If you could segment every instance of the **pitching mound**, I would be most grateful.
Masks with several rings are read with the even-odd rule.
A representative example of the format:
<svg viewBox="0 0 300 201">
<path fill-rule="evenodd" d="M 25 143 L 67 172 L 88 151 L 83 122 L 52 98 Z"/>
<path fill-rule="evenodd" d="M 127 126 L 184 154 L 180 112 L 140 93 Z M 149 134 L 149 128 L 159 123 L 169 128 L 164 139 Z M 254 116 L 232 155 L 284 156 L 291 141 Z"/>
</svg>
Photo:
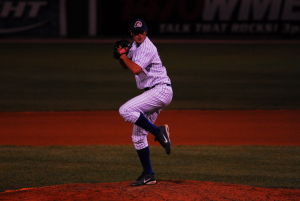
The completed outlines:
<svg viewBox="0 0 300 201">
<path fill-rule="evenodd" d="M 200 200 L 212 200 L 216 201 L 229 200 L 243 200 L 247 201 L 252 200 L 300 200 L 300 189 L 271 189 L 240 185 L 235 185 L 209 182 L 187 181 L 160 181 L 158 184 L 149 186 L 134 187 L 130 187 L 128 182 L 109 183 L 87 184 L 70 184 L 33 188 L 29 188 L 12 191 L 8 191 L 0 193 L 0 201 L 18 201 L 22 200 L 33 201 L 77 201 L 81 200 L 98 201 L 102 200 L 105 201 L 121 200 L 125 201 L 134 200 L 152 201 L 165 200 L 179 201 Z"/>
</svg>

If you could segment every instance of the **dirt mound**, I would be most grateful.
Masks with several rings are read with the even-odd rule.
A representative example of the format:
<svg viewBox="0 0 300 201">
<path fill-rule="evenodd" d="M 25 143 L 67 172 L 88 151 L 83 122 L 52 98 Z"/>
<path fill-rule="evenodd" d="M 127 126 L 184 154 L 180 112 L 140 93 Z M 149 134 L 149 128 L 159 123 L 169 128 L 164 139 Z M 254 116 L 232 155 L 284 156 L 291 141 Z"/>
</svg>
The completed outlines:
<svg viewBox="0 0 300 201">
<path fill-rule="evenodd" d="M 199 200 L 212 200 L 216 201 L 229 200 L 244 200 L 246 201 L 257 200 L 261 201 L 266 200 L 300 200 L 300 189 L 275 189 L 263 188 L 241 185 L 235 185 L 209 182 L 187 181 L 160 181 L 157 185 L 134 187 L 129 186 L 129 182 L 106 183 L 88 184 L 69 184 L 32 188 L 28 188 L 12 191 L 0 192 L 0 201 L 19 201 L 23 200 L 32 201 L 84 201 L 88 200 L 91 201 L 111 201 L 122 200 L 126 201 L 133 200 L 153 201 L 164 200 L 180 201 Z"/>
</svg>

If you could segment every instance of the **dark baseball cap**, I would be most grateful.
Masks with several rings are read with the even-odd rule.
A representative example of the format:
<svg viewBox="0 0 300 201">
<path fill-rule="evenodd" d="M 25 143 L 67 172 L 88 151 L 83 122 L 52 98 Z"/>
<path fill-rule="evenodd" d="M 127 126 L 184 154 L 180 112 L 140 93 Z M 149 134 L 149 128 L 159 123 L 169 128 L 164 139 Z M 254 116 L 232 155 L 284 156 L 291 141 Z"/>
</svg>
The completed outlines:
<svg viewBox="0 0 300 201">
<path fill-rule="evenodd" d="M 144 33 L 142 32 L 147 32 L 148 30 L 147 24 L 146 23 L 143 19 L 139 18 L 137 18 L 132 21 L 131 22 L 129 26 L 129 30 L 135 34 Z"/>
</svg>

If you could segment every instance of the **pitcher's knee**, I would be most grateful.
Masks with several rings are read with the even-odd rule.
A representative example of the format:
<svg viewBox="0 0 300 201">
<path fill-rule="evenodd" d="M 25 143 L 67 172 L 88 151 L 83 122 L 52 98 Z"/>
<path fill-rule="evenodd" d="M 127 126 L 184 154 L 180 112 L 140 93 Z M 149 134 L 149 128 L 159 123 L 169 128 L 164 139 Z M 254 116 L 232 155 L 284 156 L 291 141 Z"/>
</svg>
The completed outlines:
<svg viewBox="0 0 300 201">
<path fill-rule="evenodd" d="M 131 109 L 123 105 L 123 107 L 122 105 L 119 109 L 119 113 L 121 117 L 122 116 L 123 117 L 125 121 L 133 123 L 135 123 L 138 118 L 140 114 L 139 112 L 132 111 Z"/>
<path fill-rule="evenodd" d="M 125 119 L 126 119 L 127 113 L 128 113 L 126 109 L 125 110 L 124 106 L 122 106 L 119 108 L 119 112 L 120 116 L 121 116 Z"/>
<path fill-rule="evenodd" d="M 126 121 L 130 121 L 130 113 L 125 107 L 121 106 L 119 109 L 119 113 L 121 117 L 124 117 L 122 118 Z"/>
</svg>

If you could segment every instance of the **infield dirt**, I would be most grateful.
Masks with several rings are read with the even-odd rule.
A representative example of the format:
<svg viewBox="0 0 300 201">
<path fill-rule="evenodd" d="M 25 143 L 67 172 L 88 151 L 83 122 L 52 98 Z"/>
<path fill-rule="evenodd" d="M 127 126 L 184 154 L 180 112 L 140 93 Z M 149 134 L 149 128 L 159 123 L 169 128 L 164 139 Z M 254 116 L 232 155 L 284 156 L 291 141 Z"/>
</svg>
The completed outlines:
<svg viewBox="0 0 300 201">
<path fill-rule="evenodd" d="M 300 110 L 247 110 L 241 111 L 237 110 L 231 111 L 226 110 L 222 111 L 180 110 L 168 110 L 162 112 L 156 124 L 169 124 L 171 135 L 171 140 L 174 145 L 292 145 L 296 146 L 300 145 Z M 131 144 L 131 125 L 123 121 L 117 111 L 95 111 L 91 112 L 4 112 L 0 113 L 0 129 L 1 127 L 0 142 L 1 145 L 88 145 L 99 144 L 118 145 Z M 152 138 L 149 138 L 150 143 L 154 144 Z"/>
</svg>

